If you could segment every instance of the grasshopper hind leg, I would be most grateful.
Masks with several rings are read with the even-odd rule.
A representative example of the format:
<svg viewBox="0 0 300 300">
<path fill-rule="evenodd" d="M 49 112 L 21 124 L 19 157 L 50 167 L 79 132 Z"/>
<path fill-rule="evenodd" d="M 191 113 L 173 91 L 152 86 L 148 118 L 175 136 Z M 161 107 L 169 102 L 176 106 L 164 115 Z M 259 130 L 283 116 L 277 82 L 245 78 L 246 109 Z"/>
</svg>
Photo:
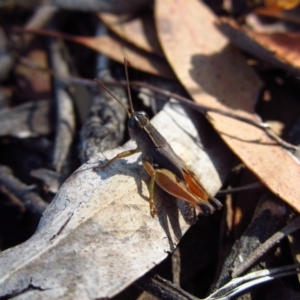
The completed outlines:
<svg viewBox="0 0 300 300">
<path fill-rule="evenodd" d="M 157 215 L 157 211 L 155 207 L 154 200 L 154 195 L 155 177 L 155 171 L 151 164 L 148 162 L 143 160 L 143 165 L 145 169 L 150 176 L 151 178 L 149 189 L 149 198 L 150 212 L 152 217 L 155 217 L 153 216 Z"/>
</svg>

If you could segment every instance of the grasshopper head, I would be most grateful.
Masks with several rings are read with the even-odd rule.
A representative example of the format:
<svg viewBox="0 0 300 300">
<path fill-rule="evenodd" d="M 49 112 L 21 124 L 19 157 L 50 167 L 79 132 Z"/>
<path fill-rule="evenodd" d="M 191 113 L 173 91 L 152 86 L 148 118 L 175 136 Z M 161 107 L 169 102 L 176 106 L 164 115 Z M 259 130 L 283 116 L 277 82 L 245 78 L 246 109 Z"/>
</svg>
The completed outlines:
<svg viewBox="0 0 300 300">
<path fill-rule="evenodd" d="M 149 124 L 149 118 L 147 114 L 143 111 L 134 111 L 130 116 L 128 122 L 128 126 L 131 138 L 134 139 L 139 132 L 143 130 L 144 127 L 148 124 Z"/>
<path fill-rule="evenodd" d="M 134 111 L 130 116 L 128 120 L 128 126 L 130 137 L 134 140 L 136 140 L 139 136 L 140 138 L 140 133 L 144 131 L 144 127 L 148 124 L 149 124 L 149 118 L 147 114 L 143 111 Z"/>
<path fill-rule="evenodd" d="M 146 112 L 142 111 L 134 111 L 130 117 L 128 123 L 129 128 L 133 130 L 137 128 L 142 128 L 148 124 L 149 122 L 149 118 Z"/>
</svg>

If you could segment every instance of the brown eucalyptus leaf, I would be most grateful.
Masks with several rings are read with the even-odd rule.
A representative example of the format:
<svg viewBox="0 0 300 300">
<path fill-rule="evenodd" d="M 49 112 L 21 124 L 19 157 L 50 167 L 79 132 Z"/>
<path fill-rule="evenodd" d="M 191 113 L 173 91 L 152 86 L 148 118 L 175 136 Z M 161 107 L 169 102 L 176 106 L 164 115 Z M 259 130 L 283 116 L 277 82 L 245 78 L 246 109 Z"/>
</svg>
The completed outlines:
<svg viewBox="0 0 300 300">
<path fill-rule="evenodd" d="M 300 4 L 300 1 L 298 0 L 264 0 L 264 4 L 268 7 L 279 9 L 287 9 L 285 10 L 293 9 Z"/>
<path fill-rule="evenodd" d="M 296 33 L 274 33 L 270 34 L 262 33 L 258 33 L 246 27 L 239 26 L 233 19 L 227 18 L 221 18 L 216 23 L 218 27 L 236 46 L 260 59 L 295 75 L 299 77 L 300 71 L 300 52 L 299 48 L 300 44 L 300 35 Z"/>
<path fill-rule="evenodd" d="M 140 153 L 117 161 L 104 171 L 93 172 L 92 168 L 98 164 L 103 155 L 99 154 L 72 174 L 70 178 L 63 184 L 56 197 L 45 212 L 36 232 L 27 242 L 0 253 L 0 297 L 9 298 L 17 294 L 19 299 L 95 299 L 114 296 L 167 257 L 168 251 L 172 251 L 189 226 L 184 220 L 177 208 L 175 199 L 158 188 L 155 189 L 155 201 L 158 212 L 158 217 L 151 218 L 147 199 L 149 178 L 141 164 Z M 217 192 L 232 165 L 233 155 L 204 118 L 200 115 L 192 122 L 181 107 L 176 104 L 166 106 L 153 120 L 154 125 L 168 140 L 177 153 L 196 174 L 212 196 Z M 135 142 L 129 142 L 124 147 L 103 153 L 108 159 L 125 149 L 134 149 Z"/>
<path fill-rule="evenodd" d="M 39 99 L 47 97 L 50 98 L 51 96 L 51 79 L 50 75 L 45 72 L 41 72 L 41 71 L 33 68 L 29 68 L 19 63 L 14 70 L 14 75 L 18 83 L 18 93 L 22 95 L 27 101 L 28 97 L 31 101 L 35 99 Z M 30 61 L 32 65 L 38 66 L 42 68 L 48 68 L 49 66 L 47 55 L 46 51 L 38 49 L 30 49 L 26 55 L 21 58 L 26 61 Z"/>
<path fill-rule="evenodd" d="M 279 10 L 275 8 L 265 7 L 257 7 L 254 11 L 257 15 L 261 16 L 265 16 L 281 20 L 298 24 L 300 23 L 299 12 L 298 14 L 298 9 L 294 10 Z M 289 27 L 284 25 L 286 24 L 281 22 L 278 24 L 286 29 Z"/>
<path fill-rule="evenodd" d="M 111 30 L 117 34 L 122 38 L 140 48 L 151 53 L 154 53 L 163 56 L 162 50 L 160 46 L 155 28 L 154 20 L 152 15 L 148 12 L 138 14 L 134 17 L 127 15 L 121 15 L 105 13 L 99 13 L 98 16 L 107 27 Z"/>
<path fill-rule="evenodd" d="M 187 1 L 179 0 L 175 2 L 171 0 L 157 1 L 155 10 L 156 15 L 158 35 L 167 58 L 175 73 L 195 101 L 203 105 L 227 111 L 243 117 L 259 121 L 258 117 L 253 113 L 259 91 L 261 87 L 261 82 L 253 71 L 247 65 L 244 57 L 228 43 L 226 37 L 222 35 L 214 25 L 215 17 L 211 11 L 201 2 L 194 0 Z M 226 143 L 255 175 L 275 194 L 280 197 L 297 210 L 300 211 L 300 191 L 298 184 L 300 177 L 300 165 L 291 154 L 279 146 L 261 130 L 247 123 L 215 113 L 209 111 L 208 119 Z"/>
<path fill-rule="evenodd" d="M 121 63 L 122 63 L 124 57 L 130 61 L 132 67 L 142 71 L 168 78 L 174 79 L 174 75 L 172 70 L 168 64 L 165 59 L 137 48 L 121 39 L 107 35 L 102 37 L 95 38 L 79 37 L 74 38 L 74 41 L 84 45 L 113 59 Z"/>
<path fill-rule="evenodd" d="M 77 43 L 94 50 L 95 51 L 103 54 L 123 64 L 124 57 L 130 61 L 133 68 L 152 74 L 172 79 L 174 79 L 174 73 L 164 58 L 158 56 L 142 50 L 127 42 L 117 37 L 111 35 L 107 35 L 99 37 L 91 37 L 70 35 L 55 31 L 27 29 L 21 28 L 14 28 L 14 31 L 24 33 L 31 33 L 63 39 Z"/>
</svg>

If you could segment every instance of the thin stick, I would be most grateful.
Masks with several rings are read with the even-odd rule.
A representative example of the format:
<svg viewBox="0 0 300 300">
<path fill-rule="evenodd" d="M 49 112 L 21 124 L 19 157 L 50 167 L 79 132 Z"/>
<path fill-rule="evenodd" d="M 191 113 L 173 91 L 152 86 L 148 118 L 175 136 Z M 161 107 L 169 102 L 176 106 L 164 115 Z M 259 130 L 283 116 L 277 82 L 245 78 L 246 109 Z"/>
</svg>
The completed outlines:
<svg viewBox="0 0 300 300">
<path fill-rule="evenodd" d="M 192 300 L 197 300 L 199 299 L 190 294 L 182 289 L 171 282 L 157 275 L 151 278 L 144 277 L 138 280 L 136 284 L 137 286 L 146 291 L 156 296 L 160 299 L 164 298 L 165 299 Z"/>
<path fill-rule="evenodd" d="M 222 190 L 220 190 L 217 194 L 217 196 L 221 196 L 229 194 L 239 193 L 239 192 L 252 190 L 262 188 L 264 187 L 262 183 L 260 182 L 256 182 L 254 183 L 253 183 L 242 186 L 239 187 Z"/>
<path fill-rule="evenodd" d="M 187 98 L 181 96 L 159 88 L 149 84 L 137 81 L 132 81 L 129 85 L 137 87 L 145 87 L 159 94 L 169 97 L 171 97 L 179 101 L 183 104 L 205 114 L 205 113 L 209 111 L 213 112 L 236 119 L 254 126 L 262 130 L 271 138 L 284 148 L 296 151 L 298 147 L 283 140 L 270 130 L 270 126 L 266 123 L 260 122 L 247 118 L 239 116 L 233 113 L 222 111 L 224 110 L 209 107 L 198 104 L 191 101 Z M 39 67 L 30 63 L 27 59 L 21 58 L 20 60 L 22 65 L 24 65 L 30 68 L 37 69 L 41 71 L 46 72 L 54 76 L 59 78 L 65 82 L 75 83 L 85 85 L 85 86 L 94 85 L 92 80 L 74 77 L 70 77 L 62 76 L 55 71 Z M 119 86 L 128 86 L 127 83 L 121 82 L 123 81 L 118 82 L 104 82 L 108 85 Z M 107 92 L 107 89 L 100 83 L 100 84 Z M 127 107 L 126 109 L 127 113 L 128 113 Z"/>
<path fill-rule="evenodd" d="M 206 106 L 190 101 L 189 99 L 174 93 L 167 91 L 146 83 L 137 81 L 132 81 L 130 84 L 131 86 L 144 87 L 162 95 L 173 98 L 177 100 L 182 103 L 182 104 L 192 108 L 205 114 L 208 112 L 214 112 L 231 118 L 236 119 L 254 126 L 258 128 L 263 130 L 269 137 L 278 143 L 278 144 L 287 149 L 297 151 L 298 147 L 285 141 L 279 137 L 273 132 L 272 132 L 268 123 L 258 122 L 249 118 L 239 116 L 233 113 L 229 112 L 219 109 Z"/>
<path fill-rule="evenodd" d="M 233 278 L 240 276 L 242 274 L 258 261 L 265 253 L 281 241 L 283 238 L 292 233 L 300 228 L 300 218 L 299 216 L 283 228 L 278 232 L 277 232 L 262 244 L 255 250 L 252 253 L 246 260 L 242 265 L 233 270 L 232 275 Z"/>
</svg>

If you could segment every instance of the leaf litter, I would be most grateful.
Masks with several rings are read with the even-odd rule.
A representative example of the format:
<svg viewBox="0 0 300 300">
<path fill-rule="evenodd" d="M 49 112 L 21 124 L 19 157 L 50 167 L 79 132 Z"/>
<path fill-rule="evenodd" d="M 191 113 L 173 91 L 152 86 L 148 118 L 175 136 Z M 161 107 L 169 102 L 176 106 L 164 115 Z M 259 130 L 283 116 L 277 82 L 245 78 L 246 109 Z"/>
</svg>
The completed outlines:
<svg viewBox="0 0 300 300">
<path fill-rule="evenodd" d="M 29 297 L 66 298 L 70 296 L 79 298 L 112 297 L 168 256 L 165 251 L 172 251 L 189 226 L 174 207 L 174 200 L 158 189 L 156 197 L 160 213 L 157 219 L 151 219 L 147 200 L 149 179 L 140 165 L 138 155 L 114 163 L 110 169 L 96 174 L 91 171 L 91 166 L 104 158 L 100 155 L 78 169 L 64 184 L 42 219 L 35 235 L 25 243 L 2 253 L 0 269 L 2 275 L 1 294 L 5 296 Z M 157 28 L 162 47 L 170 64 L 183 85 L 196 102 L 260 122 L 253 109 L 262 83 L 246 64 L 244 59 L 215 28 L 213 15 L 202 3 L 177 1 L 175 6 L 171 1 L 157 2 L 155 11 Z M 299 177 L 299 163 L 285 150 L 281 148 L 262 131 L 246 123 L 208 111 L 207 117 L 221 137 L 253 173 L 272 191 L 299 211 L 298 193 L 295 183 Z M 224 180 L 233 161 L 232 155 L 210 129 L 200 129 L 201 151 L 194 149 L 195 140 L 193 130 L 184 120 L 181 111 L 178 116 L 168 106 L 156 119 L 158 129 L 171 140 L 171 144 L 201 179 L 211 194 L 215 194 Z M 122 61 L 125 51 L 135 68 L 154 74 L 174 78 L 172 71 L 163 71 L 164 61 L 153 65 L 152 60 L 136 53 L 132 56 L 125 49 L 123 40 L 121 48 L 109 37 L 109 41 L 77 36 L 77 41 L 118 61 Z M 126 22 L 119 27 L 112 24 L 110 28 L 132 44 L 137 40 L 136 46 L 151 52 L 156 50 L 140 42 L 143 36 L 140 26 L 138 34 L 130 36 L 131 24 Z M 134 143 L 129 143 L 123 148 L 103 153 L 109 158 L 123 149 L 134 148 Z M 169 124 L 160 124 L 161 120 L 168 120 Z M 178 124 L 185 124 L 177 131 Z M 193 140 L 186 141 L 186 135 Z M 274 169 L 280 171 L 274 175 Z M 207 145 L 208 135 L 211 139 Z M 54 35 L 63 37 L 61 33 Z"/>
</svg>

